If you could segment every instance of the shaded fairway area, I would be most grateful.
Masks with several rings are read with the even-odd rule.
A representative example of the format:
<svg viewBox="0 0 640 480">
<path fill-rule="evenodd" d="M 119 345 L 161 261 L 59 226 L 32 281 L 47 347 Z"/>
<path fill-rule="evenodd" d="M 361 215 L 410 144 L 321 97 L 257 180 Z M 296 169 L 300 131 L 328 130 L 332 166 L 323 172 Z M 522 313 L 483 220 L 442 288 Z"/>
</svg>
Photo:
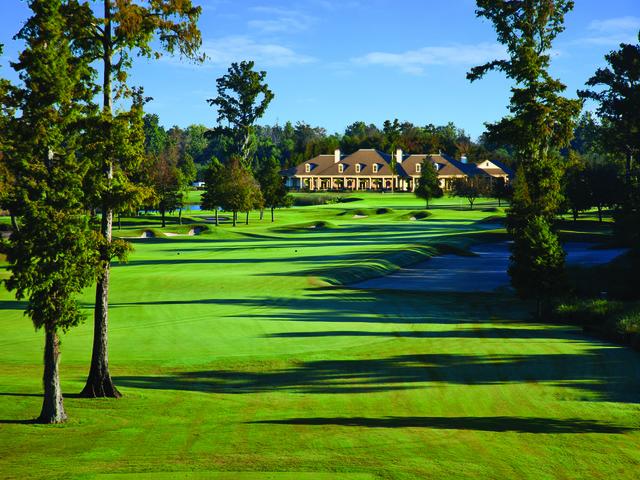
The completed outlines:
<svg viewBox="0 0 640 480">
<path fill-rule="evenodd" d="M 129 263 L 114 266 L 111 296 L 110 359 L 115 380 L 125 397 L 119 400 L 90 400 L 74 397 L 83 386 L 90 356 L 91 321 L 63 337 L 61 372 L 69 423 L 63 426 L 41 426 L 28 423 L 40 411 L 42 337 L 22 314 L 23 304 L 1 289 L 0 293 L 0 477 L 101 478 L 323 479 L 522 478 L 636 478 L 640 467 L 640 355 L 634 351 L 587 337 L 576 327 L 532 322 L 528 307 L 507 293 L 419 292 L 351 289 L 344 286 L 427 259 L 432 255 L 504 238 L 491 218 L 503 213 L 488 203 L 471 212 L 444 198 L 424 220 L 411 220 L 407 213 L 420 209 L 423 203 L 408 195 L 362 195 L 359 201 L 278 211 L 275 224 L 253 219 L 249 226 L 223 226 L 194 237 L 138 239 Z M 129 219 L 121 235 L 130 236 L 152 224 L 152 219 Z M 81 300 L 90 307 L 91 290 Z"/>
</svg>

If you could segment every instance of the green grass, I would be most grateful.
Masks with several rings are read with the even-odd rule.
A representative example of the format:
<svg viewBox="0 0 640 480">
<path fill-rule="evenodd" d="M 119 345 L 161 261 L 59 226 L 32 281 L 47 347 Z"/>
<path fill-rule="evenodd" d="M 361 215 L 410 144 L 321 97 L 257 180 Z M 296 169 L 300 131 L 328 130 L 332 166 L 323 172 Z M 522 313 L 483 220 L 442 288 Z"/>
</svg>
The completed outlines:
<svg viewBox="0 0 640 480">
<path fill-rule="evenodd" d="M 496 206 L 484 200 L 471 212 L 456 199 L 437 199 L 429 217 L 421 221 L 401 220 L 402 215 L 423 209 L 423 202 L 410 195 L 357 193 L 358 201 L 278 210 L 275 225 L 252 214 L 251 225 L 213 227 L 196 237 L 163 237 L 156 215 L 124 220 L 120 235 L 129 236 L 148 228 L 160 233 L 155 239 L 133 239 L 135 249 L 128 264 L 113 266 L 110 302 L 110 358 L 112 373 L 125 398 L 118 400 L 77 399 L 88 369 L 92 330 L 90 321 L 63 336 L 62 381 L 69 421 L 64 427 L 26 424 L 40 412 L 43 337 L 21 313 L 24 305 L 0 289 L 0 478 L 72 478 L 355 479 L 492 478 L 636 478 L 640 463 L 640 356 L 634 351 L 586 337 L 575 327 L 533 323 L 527 307 L 506 293 L 493 295 L 378 292 L 348 289 L 343 283 L 366 276 L 385 273 L 443 250 L 456 251 L 472 243 L 500 237 L 504 232 L 483 220 L 498 213 L 481 211 Z M 353 211 L 383 209 L 390 212 L 354 219 Z M 89 309 L 93 293 L 88 290 L 81 300 Z M 165 232 L 185 231 L 171 220 Z M 319 223 L 332 228 L 299 228 Z M 185 223 L 203 221 L 194 214 Z"/>
</svg>

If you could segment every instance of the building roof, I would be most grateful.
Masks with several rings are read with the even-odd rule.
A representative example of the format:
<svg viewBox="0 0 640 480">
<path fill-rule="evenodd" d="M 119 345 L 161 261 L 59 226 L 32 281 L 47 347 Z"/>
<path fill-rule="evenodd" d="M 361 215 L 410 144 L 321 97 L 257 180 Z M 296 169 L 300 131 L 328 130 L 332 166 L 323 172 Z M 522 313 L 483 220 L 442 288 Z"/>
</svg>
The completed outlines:
<svg viewBox="0 0 640 480">
<path fill-rule="evenodd" d="M 391 176 L 391 155 L 374 149 L 361 149 L 349 155 L 341 155 L 339 162 L 335 161 L 335 154 L 319 155 L 297 166 L 283 171 L 282 174 L 286 176 L 303 176 L 307 175 L 320 176 L 385 177 Z M 479 164 L 463 162 L 443 154 L 404 154 L 401 163 L 397 164 L 396 173 L 399 177 L 416 177 L 421 175 L 416 170 L 416 165 L 421 164 L 426 160 L 433 162 L 437 167 L 438 177 L 460 177 L 481 175 L 500 176 L 507 174 L 509 178 L 513 176 L 513 170 L 497 160 L 485 160 Z M 310 172 L 306 172 L 306 164 L 311 166 Z M 378 165 L 377 172 L 373 171 L 374 165 Z M 361 170 L 356 172 L 358 164 Z M 342 164 L 343 172 L 339 171 Z"/>
<path fill-rule="evenodd" d="M 404 176 L 419 176 L 421 172 L 417 172 L 415 165 L 423 163 L 425 160 L 429 160 L 437 166 L 438 176 L 460 176 L 473 175 L 477 173 L 473 168 L 470 168 L 465 164 L 441 154 L 412 154 L 403 159 L 401 166 Z"/>
<path fill-rule="evenodd" d="M 335 155 L 319 155 L 311 159 L 302 163 L 295 167 L 292 167 L 291 172 L 287 171 L 290 175 L 307 175 L 311 174 L 316 175 L 325 170 L 335 163 Z M 306 164 L 311 165 L 310 173 L 306 171 Z"/>
<path fill-rule="evenodd" d="M 318 170 L 317 174 L 324 176 L 337 176 L 341 175 L 373 177 L 392 176 L 390 164 L 391 157 L 387 154 L 373 149 L 360 149 L 352 154 L 343 157 L 339 163 L 333 163 L 324 170 Z M 360 172 L 356 172 L 356 165 L 360 165 Z M 339 165 L 343 165 L 343 172 L 339 171 Z M 374 165 L 377 165 L 378 171 L 374 173 Z"/>
</svg>

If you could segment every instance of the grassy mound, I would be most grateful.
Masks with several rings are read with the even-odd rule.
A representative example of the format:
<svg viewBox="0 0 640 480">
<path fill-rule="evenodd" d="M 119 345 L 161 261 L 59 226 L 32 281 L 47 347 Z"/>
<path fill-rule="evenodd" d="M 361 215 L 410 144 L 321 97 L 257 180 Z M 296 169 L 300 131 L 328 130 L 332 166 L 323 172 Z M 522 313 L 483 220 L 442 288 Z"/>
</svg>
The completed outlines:
<svg viewBox="0 0 640 480">
<path fill-rule="evenodd" d="M 424 210 L 418 210 L 414 211 L 411 211 L 402 215 L 397 219 L 402 220 L 408 220 L 412 221 L 417 220 L 424 220 L 432 216 L 431 212 Z"/>
<path fill-rule="evenodd" d="M 318 277 L 330 285 L 347 285 L 372 278 L 387 275 L 399 269 L 425 260 L 439 253 L 438 248 L 422 245 L 411 245 L 400 248 L 389 250 L 375 254 L 360 256 L 351 260 L 347 259 L 338 265 L 333 265 L 297 272 L 297 275 Z"/>
<path fill-rule="evenodd" d="M 325 229 L 332 229 L 337 227 L 330 222 L 323 220 L 317 220 L 319 221 L 306 222 L 306 223 L 290 225 L 279 227 L 271 228 L 272 231 L 280 233 L 299 233 Z"/>
<path fill-rule="evenodd" d="M 393 209 L 384 207 L 383 208 L 379 208 L 375 210 L 376 215 L 381 215 L 393 213 Z"/>
<path fill-rule="evenodd" d="M 482 224 L 489 224 L 496 223 L 503 224 L 505 221 L 505 217 L 500 215 L 492 215 L 484 218 L 478 221 L 477 223 Z"/>
</svg>

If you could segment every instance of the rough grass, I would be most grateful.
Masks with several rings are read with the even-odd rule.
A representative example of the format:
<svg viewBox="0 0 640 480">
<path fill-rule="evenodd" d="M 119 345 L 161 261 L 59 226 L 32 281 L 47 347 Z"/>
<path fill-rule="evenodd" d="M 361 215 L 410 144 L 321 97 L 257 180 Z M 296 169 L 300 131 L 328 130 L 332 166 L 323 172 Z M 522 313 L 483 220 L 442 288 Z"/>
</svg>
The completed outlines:
<svg viewBox="0 0 640 480">
<path fill-rule="evenodd" d="M 115 474 L 132 478 L 298 479 L 551 478 L 636 478 L 640 459 L 640 356 L 632 350 L 593 339 L 574 326 L 532 323 L 528 306 L 507 295 L 443 294 L 355 291 L 343 285 L 366 269 L 374 274 L 447 245 L 460 249 L 504 234 L 479 222 L 488 214 L 461 208 L 455 199 L 438 199 L 427 222 L 399 221 L 394 216 L 421 209 L 424 203 L 411 195 L 358 193 L 356 202 L 277 210 L 275 225 L 252 214 L 250 225 L 211 227 L 210 233 L 192 237 L 137 239 L 129 263 L 113 266 L 110 317 L 110 362 L 114 378 L 125 397 L 119 400 L 86 400 L 73 395 L 82 389 L 91 352 L 91 321 L 71 331 L 63 337 L 61 371 L 69 422 L 63 426 L 39 426 L 27 422 L 40 412 L 43 338 L 23 315 L 24 303 L 15 301 L 10 293 L 0 289 L 0 478 L 90 478 Z M 127 220 L 120 236 L 144 229 L 159 229 L 157 216 Z M 392 209 L 396 213 L 359 220 L 337 214 L 346 209 Z M 335 228 L 301 229 L 296 226 L 329 221 Z M 89 315 L 93 294 L 89 289 L 81 299 Z M 165 231 L 175 231 L 173 219 Z"/>
</svg>

